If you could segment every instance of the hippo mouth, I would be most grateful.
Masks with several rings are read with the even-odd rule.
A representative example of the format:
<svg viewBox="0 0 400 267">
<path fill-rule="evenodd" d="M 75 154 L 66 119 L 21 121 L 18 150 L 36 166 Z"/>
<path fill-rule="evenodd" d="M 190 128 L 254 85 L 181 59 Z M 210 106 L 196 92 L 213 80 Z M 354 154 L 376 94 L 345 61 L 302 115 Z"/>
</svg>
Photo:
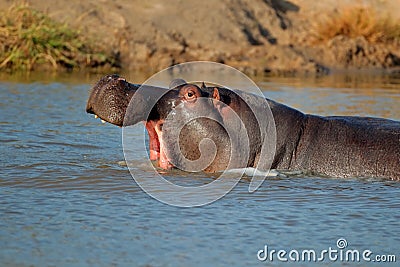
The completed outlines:
<svg viewBox="0 0 400 267">
<path fill-rule="evenodd" d="M 175 102 L 166 101 L 160 104 L 156 103 L 154 107 L 149 107 L 149 99 L 157 99 L 171 91 L 170 95 L 175 96 L 177 91 L 157 87 L 145 88 L 148 86 L 144 86 L 145 90 L 141 90 L 141 94 L 135 98 L 135 103 L 130 104 L 131 99 L 142 85 L 129 83 L 126 79 L 115 74 L 111 75 L 106 75 L 97 82 L 90 91 L 86 107 L 86 112 L 90 114 L 94 114 L 95 118 L 100 118 L 103 123 L 107 122 L 120 127 L 132 125 L 143 122 L 147 131 L 149 139 L 149 154 L 150 160 L 158 162 L 158 166 L 163 169 L 171 169 L 173 167 L 166 155 L 163 144 L 162 135 L 162 130 L 163 120 L 159 117 L 164 115 L 174 108 Z M 167 100 L 167 97 L 162 98 Z"/>
</svg>

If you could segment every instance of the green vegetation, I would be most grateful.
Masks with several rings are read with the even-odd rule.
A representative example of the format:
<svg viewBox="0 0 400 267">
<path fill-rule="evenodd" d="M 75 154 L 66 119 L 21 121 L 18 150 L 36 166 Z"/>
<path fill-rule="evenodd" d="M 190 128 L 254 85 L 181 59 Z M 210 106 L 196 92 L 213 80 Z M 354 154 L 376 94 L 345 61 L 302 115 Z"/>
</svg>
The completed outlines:
<svg viewBox="0 0 400 267">
<path fill-rule="evenodd" d="M 78 31 L 70 28 L 67 25 L 56 22 L 46 15 L 33 9 L 26 3 L 11 6 L 9 10 L 0 12 L 0 69 L 5 69 L 10 71 L 21 70 L 29 71 L 39 67 L 51 68 L 55 70 L 67 70 L 87 68 L 106 67 L 116 67 L 118 64 L 118 58 L 106 55 L 99 45 L 93 45 L 93 41 Z"/>
<path fill-rule="evenodd" d="M 400 41 L 400 21 L 394 19 L 389 16 L 383 16 L 383 14 L 378 14 L 373 8 L 364 6 L 359 6 L 351 6 L 345 9 L 339 9 L 333 14 L 318 22 L 315 26 L 316 40 L 323 42 L 327 41 L 339 35 L 346 36 L 350 38 L 363 37 L 370 43 L 381 43 L 395 41 Z"/>
</svg>

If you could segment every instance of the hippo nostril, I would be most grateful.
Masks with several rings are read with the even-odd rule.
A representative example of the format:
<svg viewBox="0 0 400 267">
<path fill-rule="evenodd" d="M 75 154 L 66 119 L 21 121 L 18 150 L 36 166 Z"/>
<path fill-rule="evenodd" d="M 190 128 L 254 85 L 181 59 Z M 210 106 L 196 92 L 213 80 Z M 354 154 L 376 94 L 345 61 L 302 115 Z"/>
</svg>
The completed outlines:
<svg viewBox="0 0 400 267">
<path fill-rule="evenodd" d="M 120 76 L 116 74 L 110 74 L 112 75 L 108 75 L 108 81 L 115 80 L 115 79 L 119 80 L 120 78 Z"/>
</svg>

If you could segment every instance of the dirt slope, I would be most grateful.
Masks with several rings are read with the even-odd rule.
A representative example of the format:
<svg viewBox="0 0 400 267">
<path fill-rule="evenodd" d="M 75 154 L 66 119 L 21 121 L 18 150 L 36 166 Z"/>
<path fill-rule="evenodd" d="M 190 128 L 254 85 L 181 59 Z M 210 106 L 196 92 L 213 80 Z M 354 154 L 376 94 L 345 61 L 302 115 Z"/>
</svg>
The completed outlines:
<svg viewBox="0 0 400 267">
<path fill-rule="evenodd" d="M 50 2 L 43 0 L 32 0 L 28 1 L 33 8 L 46 12 L 53 18 L 79 28 L 84 32 L 93 35 L 108 49 L 119 52 L 125 67 L 132 69 L 146 69 L 152 71 L 159 70 L 176 63 L 192 60 L 209 60 L 227 63 L 249 73 L 267 73 L 326 72 L 330 70 L 347 68 L 364 69 L 385 69 L 396 70 L 400 65 L 400 44 L 371 44 L 362 38 L 351 39 L 339 36 L 325 44 L 313 44 L 310 40 L 313 28 L 318 21 L 329 13 L 355 3 L 372 5 L 381 12 L 388 12 L 391 16 L 400 18 L 400 0 L 370 0 L 366 1 L 330 0 L 319 1 L 303 0 L 210 0 L 203 1 L 191 0 L 151 0 L 147 1 L 131 0 L 108 1 L 104 0 L 55 0 Z M 0 0 L 0 8 L 7 8 L 14 1 Z"/>
</svg>

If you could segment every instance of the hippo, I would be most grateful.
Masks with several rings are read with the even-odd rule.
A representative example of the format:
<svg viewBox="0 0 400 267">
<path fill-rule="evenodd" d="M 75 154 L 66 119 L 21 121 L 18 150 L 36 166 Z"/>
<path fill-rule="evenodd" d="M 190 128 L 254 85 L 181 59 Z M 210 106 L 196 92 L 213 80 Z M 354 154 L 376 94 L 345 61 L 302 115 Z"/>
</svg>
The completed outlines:
<svg viewBox="0 0 400 267">
<path fill-rule="evenodd" d="M 305 170 L 312 173 L 335 177 L 375 177 L 396 180 L 400 180 L 400 122 L 380 118 L 349 116 L 320 116 L 307 114 L 272 100 L 266 99 L 274 117 L 276 132 L 275 154 L 270 168 L 282 170 Z M 129 101 L 135 93 L 139 85 L 132 84 L 117 76 L 106 76 L 97 83 L 91 91 L 86 110 L 115 125 L 125 126 L 137 123 L 141 121 L 145 122 L 150 136 L 152 127 L 146 124 L 163 126 L 168 115 L 178 104 L 189 87 L 195 91 L 194 98 L 203 97 L 221 102 L 236 112 L 245 125 L 250 138 L 249 143 L 249 158 L 245 165 L 251 167 L 264 160 L 260 155 L 260 145 L 265 137 L 257 131 L 259 126 L 248 105 L 256 106 L 264 100 L 260 97 L 242 92 L 221 87 L 208 87 L 204 85 L 200 87 L 188 84 L 183 81 L 177 86 L 170 88 L 148 87 L 141 98 L 140 105 L 135 105 L 137 110 L 127 110 Z M 204 102 L 204 109 L 210 110 L 215 118 L 215 123 L 211 123 L 205 120 L 197 122 L 205 127 L 209 133 L 219 133 L 214 136 L 206 136 L 222 146 L 227 146 L 229 137 L 218 125 L 224 125 L 226 119 L 223 108 Z M 209 172 L 222 171 L 227 165 L 227 156 L 230 151 L 217 148 L 218 162 L 214 161 L 204 171 Z M 169 161 L 169 157 L 174 157 L 174 150 L 173 145 L 163 141 L 165 147 L 152 146 L 150 137 L 150 149 L 166 155 L 162 160 Z M 161 92 L 163 95 L 151 110 L 150 114 L 146 118 L 141 112 L 146 105 L 148 99 L 153 95 L 159 96 Z M 200 158 L 199 151 L 188 147 L 185 152 L 187 157 L 193 159 Z M 183 134 L 189 138 L 200 138 L 196 130 L 189 127 Z M 162 127 L 153 136 L 154 141 L 163 132 Z M 162 168 L 169 168 L 173 165 L 160 164 Z M 185 142 L 179 146 L 185 149 Z M 124 113 L 128 115 L 124 122 Z M 153 159 L 158 157 L 154 154 Z"/>
</svg>

